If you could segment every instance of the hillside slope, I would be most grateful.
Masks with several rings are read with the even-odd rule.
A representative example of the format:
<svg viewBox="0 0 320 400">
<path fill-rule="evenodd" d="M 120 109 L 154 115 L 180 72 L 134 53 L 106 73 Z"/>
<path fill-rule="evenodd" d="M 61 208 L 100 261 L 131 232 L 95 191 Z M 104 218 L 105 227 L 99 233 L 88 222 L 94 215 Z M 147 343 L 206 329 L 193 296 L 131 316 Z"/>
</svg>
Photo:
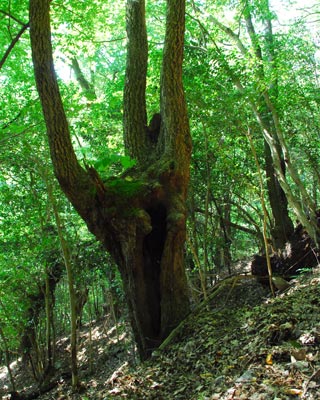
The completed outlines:
<svg viewBox="0 0 320 400">
<path fill-rule="evenodd" d="M 132 349 L 125 326 L 119 327 L 118 335 L 121 340 L 115 344 L 115 332 L 103 332 L 103 325 L 97 325 L 91 331 L 92 347 L 90 351 L 94 353 L 94 360 L 89 369 L 88 348 L 88 329 L 83 331 L 80 347 L 81 378 L 83 382 L 83 393 L 72 395 L 67 374 L 60 373 L 67 368 L 67 364 L 60 364 L 59 373 L 54 377 L 56 384 L 52 391 L 37 397 L 41 399 L 113 399 L 111 398 L 162 400 L 200 400 L 209 399 L 236 400 L 245 399 L 260 400 L 283 399 L 320 399 L 320 361 L 319 357 L 320 343 L 320 270 L 314 270 L 312 274 L 306 275 L 292 282 L 289 289 L 275 298 L 271 298 L 267 289 L 258 284 L 251 276 L 244 276 L 229 278 L 216 287 L 208 302 L 195 310 L 183 324 L 165 348 L 156 352 L 150 361 L 135 366 Z M 20 386 L 27 386 L 27 377 L 22 374 L 19 378 Z M 29 387 L 20 398 L 27 398 L 33 388 Z M 3 399 L 11 398 L 5 395 Z"/>
</svg>

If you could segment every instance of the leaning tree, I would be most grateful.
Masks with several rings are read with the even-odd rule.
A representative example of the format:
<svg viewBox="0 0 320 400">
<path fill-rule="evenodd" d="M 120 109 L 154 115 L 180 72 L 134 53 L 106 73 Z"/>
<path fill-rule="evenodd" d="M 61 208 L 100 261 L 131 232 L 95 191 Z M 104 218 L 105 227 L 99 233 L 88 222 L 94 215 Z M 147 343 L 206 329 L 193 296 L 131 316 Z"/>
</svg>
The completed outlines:
<svg viewBox="0 0 320 400">
<path fill-rule="evenodd" d="M 121 176 L 104 180 L 91 165 L 81 165 L 77 159 L 72 144 L 68 123 L 60 94 L 53 63 L 50 23 L 50 0 L 30 0 L 30 34 L 35 77 L 45 120 L 54 172 L 64 192 L 92 233 L 100 240 L 116 261 L 121 274 L 129 308 L 132 327 L 141 358 L 147 358 L 175 326 L 187 315 L 189 308 L 186 277 L 184 267 L 184 252 L 186 213 L 185 206 L 189 176 L 191 141 L 182 80 L 185 15 L 185 0 L 167 0 L 166 29 L 161 73 L 159 114 L 155 115 L 151 124 L 147 127 L 146 92 L 146 81 L 148 54 L 144 0 L 127 0 L 127 57 L 124 96 L 124 142 L 126 153 L 136 161 L 136 165 Z"/>
</svg>

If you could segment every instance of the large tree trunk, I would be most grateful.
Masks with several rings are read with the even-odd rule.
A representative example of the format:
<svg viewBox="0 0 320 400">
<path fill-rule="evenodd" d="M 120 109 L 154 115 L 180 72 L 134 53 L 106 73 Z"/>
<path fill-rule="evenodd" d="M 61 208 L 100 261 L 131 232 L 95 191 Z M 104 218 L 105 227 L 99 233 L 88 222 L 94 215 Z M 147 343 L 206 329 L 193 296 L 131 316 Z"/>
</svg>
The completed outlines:
<svg viewBox="0 0 320 400">
<path fill-rule="evenodd" d="M 273 162 L 271 151 L 268 143 L 264 139 L 265 167 L 267 182 L 268 196 L 272 212 L 273 219 L 271 229 L 271 235 L 275 249 L 282 249 L 293 233 L 294 227 L 289 215 L 287 198 L 277 178 Z M 285 174 L 285 167 L 283 157 L 281 157 L 281 166 L 283 169 L 283 174 Z"/>
<path fill-rule="evenodd" d="M 146 126 L 146 109 L 145 100 L 147 57 L 147 45 L 145 23 L 145 6 L 143 0 L 127 0 L 127 15 L 128 49 L 126 80 L 124 95 L 124 137 L 127 154 L 137 160 L 137 165 L 124 177 L 120 177 L 104 182 L 92 167 L 82 168 L 76 158 L 71 142 L 69 129 L 61 100 L 53 65 L 49 13 L 49 0 L 30 0 L 30 33 L 36 81 L 46 123 L 52 160 L 56 177 L 67 196 L 90 229 L 115 259 L 122 277 L 130 313 L 131 323 L 141 358 L 148 357 L 167 335 L 189 313 L 189 304 L 184 266 L 184 251 L 186 215 L 185 204 L 189 179 L 189 169 L 191 149 L 191 142 L 182 82 L 185 0 L 168 0 L 166 32 L 161 80 L 161 127 L 158 138 L 150 140 Z"/>
</svg>

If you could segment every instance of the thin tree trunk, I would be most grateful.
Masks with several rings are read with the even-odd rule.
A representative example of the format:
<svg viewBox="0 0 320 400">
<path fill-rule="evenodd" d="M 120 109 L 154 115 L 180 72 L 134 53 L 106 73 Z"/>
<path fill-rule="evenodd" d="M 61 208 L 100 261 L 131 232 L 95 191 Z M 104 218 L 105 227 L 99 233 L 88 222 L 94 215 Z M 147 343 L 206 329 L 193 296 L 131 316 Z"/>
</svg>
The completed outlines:
<svg viewBox="0 0 320 400">
<path fill-rule="evenodd" d="M 288 201 L 285 193 L 280 183 L 274 166 L 271 149 L 268 141 L 264 136 L 265 164 L 265 170 L 267 178 L 267 183 L 268 195 L 273 217 L 271 232 L 275 248 L 282 248 L 293 232 L 293 224 L 289 216 L 288 207 Z M 263 84 L 264 80 L 264 70 L 262 53 L 258 38 L 255 32 L 247 1 L 244 10 L 244 15 L 248 33 L 251 40 L 251 45 L 258 64 L 256 71 L 258 84 Z M 267 129 L 275 139 L 277 136 L 271 111 L 263 95 L 259 100 L 259 107 L 254 106 L 259 112 L 259 118 L 263 123 L 262 130 Z M 228 35 L 231 40 L 235 43 L 241 53 L 245 57 L 249 57 L 249 52 L 242 42 L 238 35 L 234 33 L 231 29 L 225 26 L 216 19 L 214 20 L 217 26 Z M 270 63 L 270 68 L 274 68 L 274 60 L 272 50 L 272 38 L 271 21 L 269 21 L 269 29 L 267 35 Z M 282 172 L 285 176 L 285 164 L 280 143 L 276 144 Z M 231 74 L 234 82 L 239 90 L 242 91 L 242 86 L 239 80 Z M 276 93 L 276 77 L 268 89 Z M 248 100 L 252 106 L 253 99 Z M 231 71 L 228 66 L 226 70 Z"/>
<path fill-rule="evenodd" d="M 250 131 L 248 130 L 247 136 L 249 141 L 250 145 L 254 158 L 257 169 L 259 179 L 260 191 L 260 196 L 261 204 L 263 212 L 263 234 L 264 242 L 266 257 L 268 274 L 269 280 L 269 284 L 272 295 L 275 296 L 274 288 L 272 280 L 272 270 L 270 257 L 268 249 L 267 223 L 267 211 L 265 203 L 265 200 L 263 179 L 260 166 L 255 147 L 254 146 Z"/>
<path fill-rule="evenodd" d="M 270 148 L 276 176 L 289 204 L 295 213 L 297 217 L 304 226 L 311 237 L 318 246 L 319 244 L 319 228 L 317 225 L 315 208 L 313 203 L 291 162 L 287 146 L 283 136 L 276 111 L 269 99 L 268 93 L 264 91 L 263 95 L 270 110 L 274 121 L 275 131 L 278 136 L 274 137 L 265 124 L 263 117 L 260 113 L 257 106 L 252 98 L 248 98 L 248 101 L 255 116 L 262 130 L 264 138 L 268 144 Z M 302 206 L 300 201 L 294 193 L 289 184 L 284 173 L 282 165 L 282 160 L 278 151 L 278 144 L 280 144 L 282 150 L 288 173 L 296 184 L 307 205 L 311 218 L 309 219 Z M 240 80 L 232 71 L 226 62 L 224 60 L 223 65 L 240 93 L 246 96 L 246 91 Z"/>
<path fill-rule="evenodd" d="M 75 291 L 73 271 L 70 250 L 67 242 L 64 237 L 61 219 L 54 199 L 51 187 L 47 187 L 47 189 L 49 200 L 52 206 L 58 234 L 61 249 L 65 265 L 67 275 L 69 296 L 70 305 L 71 327 L 70 341 L 71 351 L 71 362 L 72 384 L 73 389 L 77 389 L 79 385 L 78 369 L 77 356 L 77 324 L 76 301 L 76 296 Z"/>
<path fill-rule="evenodd" d="M 271 229 L 271 233 L 273 240 L 274 247 L 278 249 L 283 247 L 294 231 L 294 227 L 288 212 L 288 202 L 285 194 L 280 184 L 274 167 L 271 149 L 269 144 L 264 138 L 265 162 L 265 168 L 267 179 L 267 186 L 270 205 L 272 210 L 273 222 Z M 257 64 L 256 71 L 258 84 L 265 82 L 264 62 L 258 36 L 256 35 L 250 12 L 247 4 L 244 11 L 246 24 L 248 33 L 251 40 L 251 44 L 257 59 Z M 262 103 L 260 109 L 261 118 L 263 119 L 264 125 L 270 133 L 275 138 L 275 144 L 280 162 L 281 170 L 284 176 L 286 171 L 282 149 L 277 137 L 277 130 L 274 122 L 273 115 L 265 96 L 262 96 Z M 277 73 L 275 69 L 275 60 L 272 27 L 270 19 L 268 19 L 266 37 L 267 46 L 266 46 L 269 59 L 268 64 L 274 78 L 268 88 L 268 92 L 273 98 L 277 98 Z"/>
<path fill-rule="evenodd" d="M 0 336 L 2 340 L 4 349 L 5 359 L 6 366 L 8 370 L 9 377 L 13 393 L 14 392 L 16 392 L 15 380 L 13 374 L 10 364 L 10 355 L 9 348 L 7 343 L 7 339 L 1 326 L 0 327 Z"/>
<path fill-rule="evenodd" d="M 52 339 L 51 335 L 52 321 L 52 297 L 50 289 L 50 285 L 49 276 L 48 266 L 46 264 L 45 271 L 46 278 L 45 283 L 45 302 L 46 324 L 46 339 L 47 359 L 47 363 L 46 370 L 48 370 L 52 369 L 53 365 Z"/>
</svg>

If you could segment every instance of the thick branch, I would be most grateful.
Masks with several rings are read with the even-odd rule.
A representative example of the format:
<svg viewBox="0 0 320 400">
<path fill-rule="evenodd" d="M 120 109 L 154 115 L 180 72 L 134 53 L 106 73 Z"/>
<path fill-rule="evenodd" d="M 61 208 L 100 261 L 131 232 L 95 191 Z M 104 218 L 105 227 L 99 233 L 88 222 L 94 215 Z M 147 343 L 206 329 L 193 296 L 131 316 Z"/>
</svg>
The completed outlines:
<svg viewBox="0 0 320 400">
<path fill-rule="evenodd" d="M 127 154 L 141 162 L 143 162 L 146 156 L 145 146 L 146 142 L 146 130 L 147 120 L 145 91 L 146 93 L 146 80 L 148 57 L 148 47 L 145 16 L 145 0 L 127 0 L 127 14 L 126 18 L 127 24 L 127 35 L 128 39 L 127 52 L 126 70 L 124 94 L 124 135 L 125 147 Z"/>
<path fill-rule="evenodd" d="M 167 7 L 165 43 L 163 53 L 163 59 L 161 75 L 161 113 L 164 123 L 165 145 L 165 152 L 170 157 L 174 157 L 177 162 L 177 168 L 185 174 L 188 180 L 190 156 L 192 147 L 185 99 L 182 78 L 182 72 L 184 41 L 185 19 L 185 0 L 167 0 Z"/>
<path fill-rule="evenodd" d="M 246 56 L 248 54 L 248 50 L 247 49 L 244 45 L 239 36 L 235 33 L 228 27 L 223 24 L 214 17 L 211 17 L 211 18 L 218 27 L 229 36 L 229 37 L 236 45 L 240 51 L 242 55 Z"/>
<path fill-rule="evenodd" d="M 30 35 L 35 76 L 37 87 L 41 102 L 48 135 L 51 155 L 55 174 L 62 188 L 81 216 L 85 217 L 90 207 L 90 201 L 92 198 L 92 184 L 87 173 L 82 169 L 77 160 L 72 146 L 69 129 L 60 94 L 53 63 L 49 9 L 50 0 L 30 0 Z"/>
<path fill-rule="evenodd" d="M 246 6 L 244 11 L 247 30 L 247 31 L 249 35 L 254 53 L 257 59 L 257 60 L 262 61 L 262 52 L 261 47 L 258 40 L 252 20 L 250 11 L 249 10 L 248 6 Z"/>
<path fill-rule="evenodd" d="M 78 60 L 74 57 L 71 62 L 72 68 L 74 72 L 76 78 L 78 82 L 85 94 L 89 97 L 96 98 L 96 96 L 93 85 L 87 80 L 82 71 L 79 64 Z"/>
</svg>

